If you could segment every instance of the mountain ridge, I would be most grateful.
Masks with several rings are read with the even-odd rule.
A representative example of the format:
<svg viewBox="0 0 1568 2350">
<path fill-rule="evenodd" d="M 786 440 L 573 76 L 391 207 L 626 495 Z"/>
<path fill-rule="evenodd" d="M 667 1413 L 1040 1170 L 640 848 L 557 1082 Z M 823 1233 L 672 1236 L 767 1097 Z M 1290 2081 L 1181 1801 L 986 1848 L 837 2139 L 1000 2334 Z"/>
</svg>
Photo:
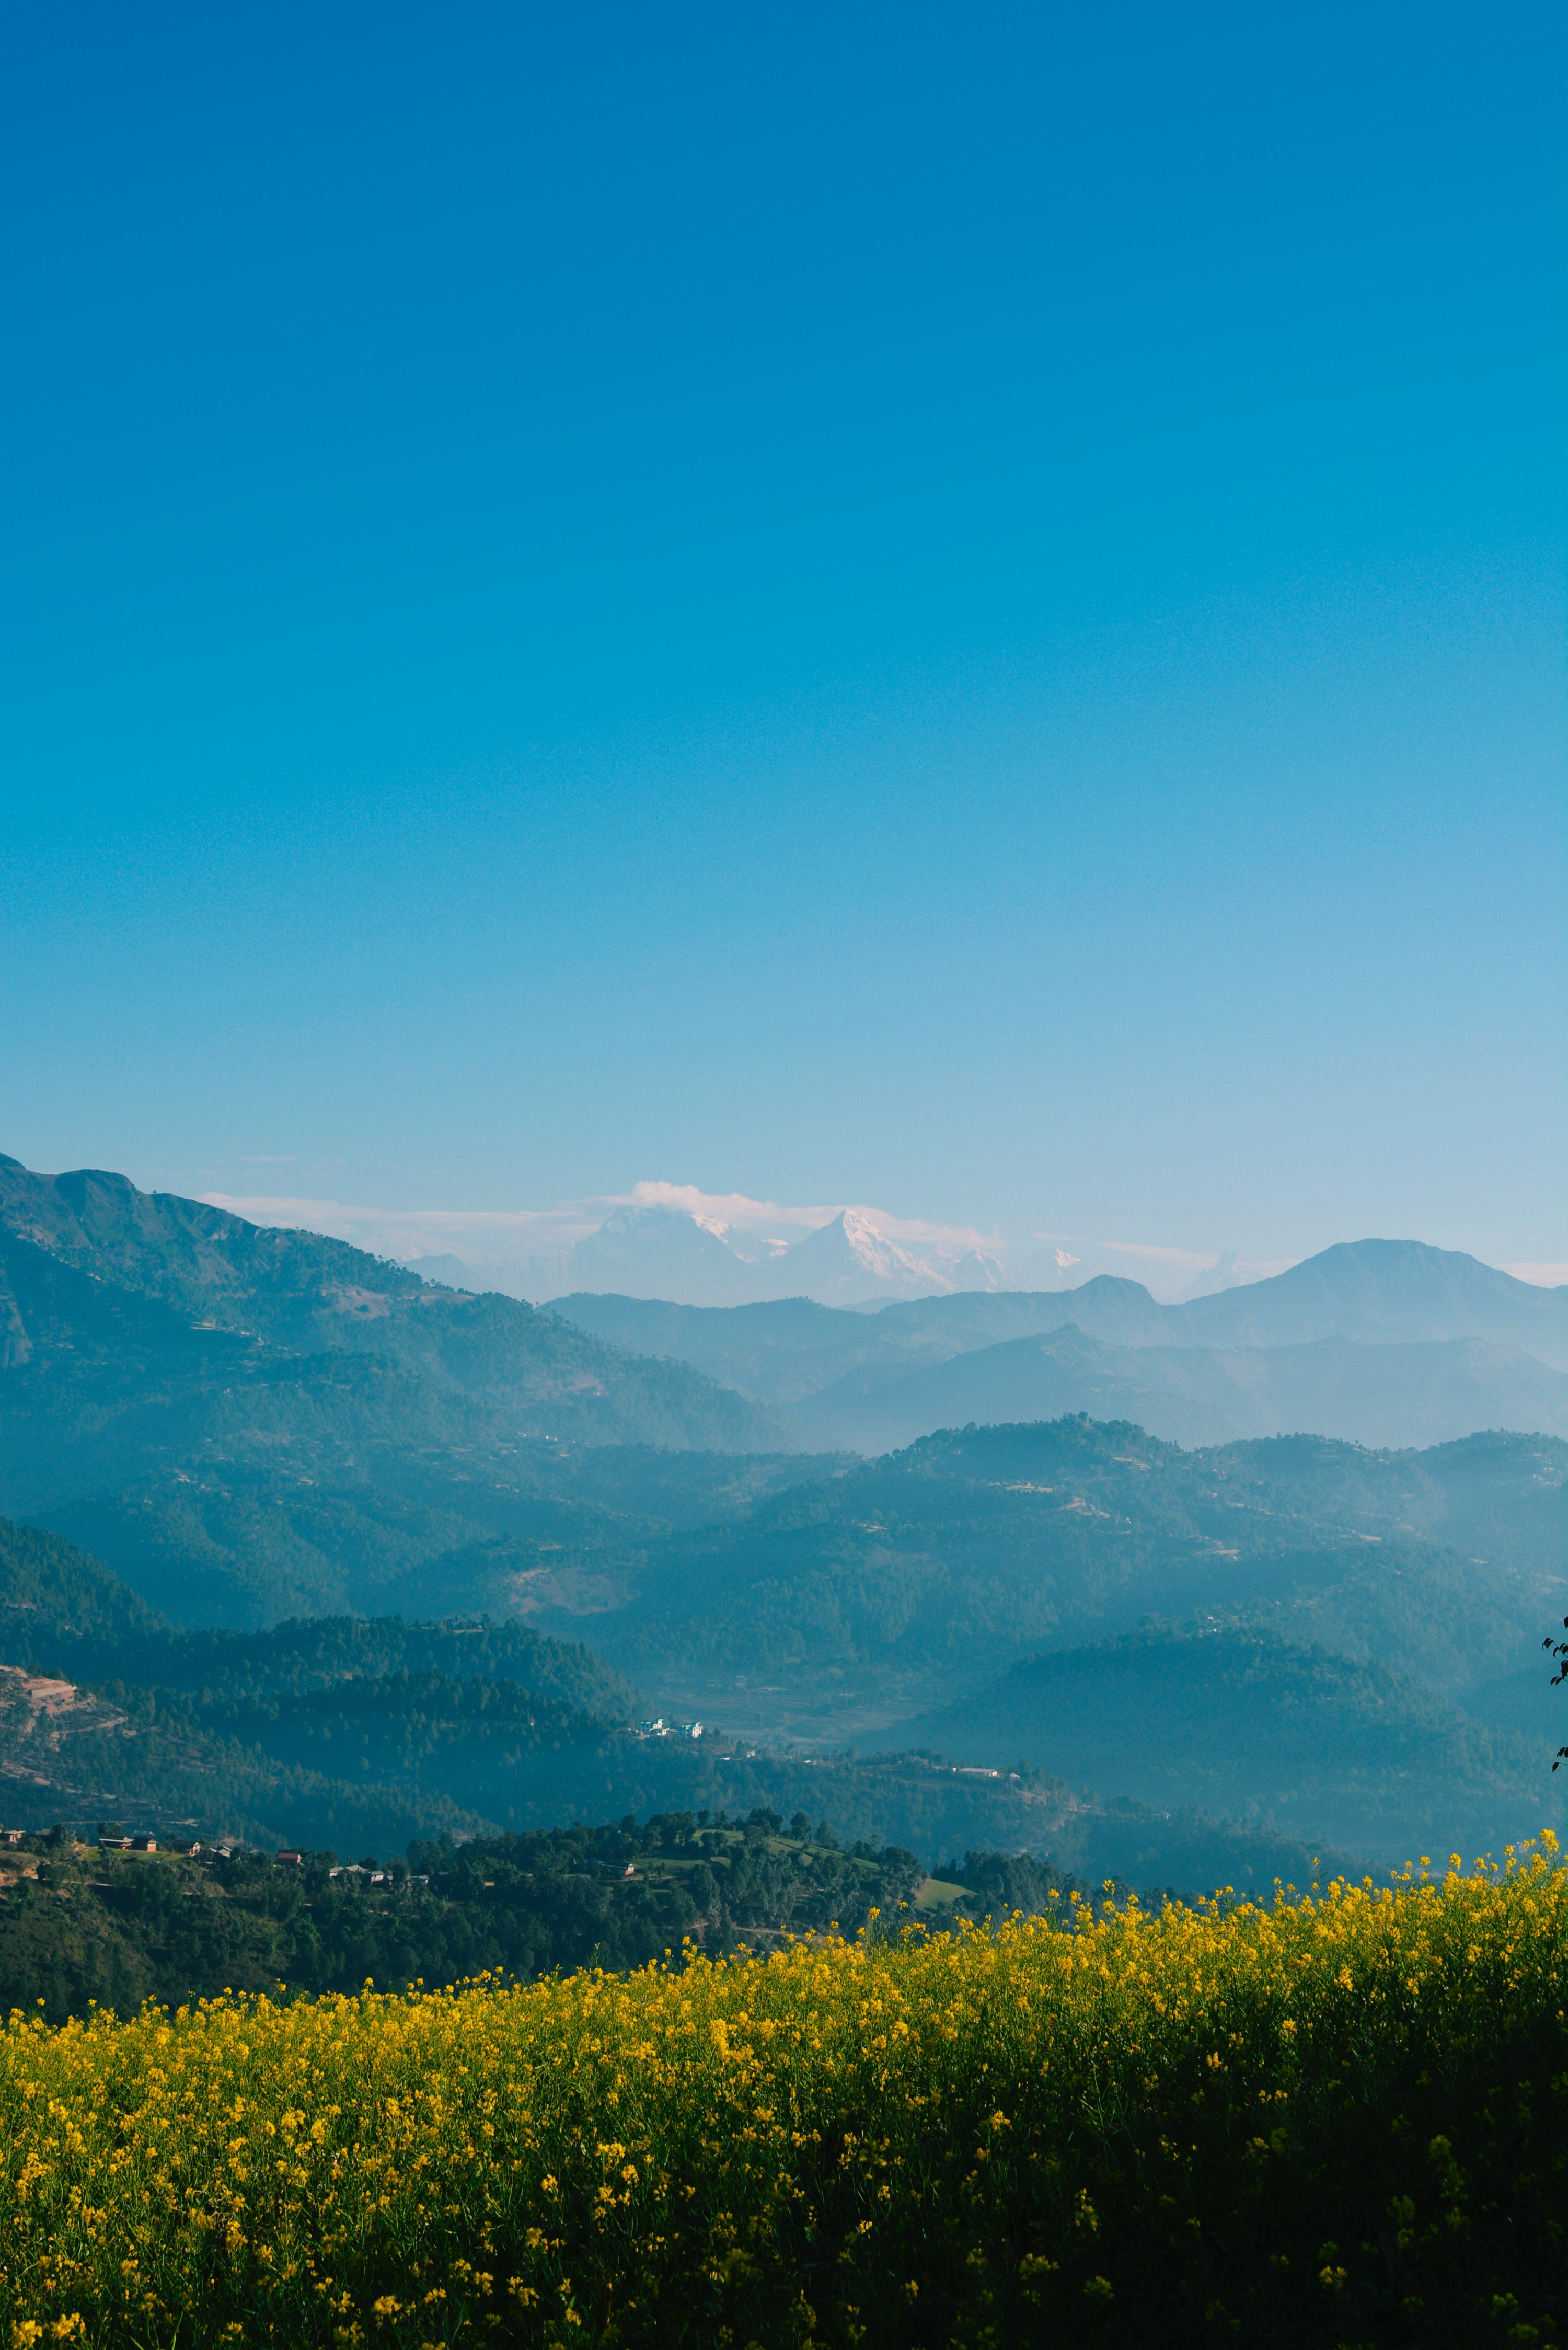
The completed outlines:
<svg viewBox="0 0 1568 2350">
<path fill-rule="evenodd" d="M 590 1638 L 597 1651 L 701 1712 L 720 1704 L 760 1735 L 877 1737 L 922 1707 L 917 1690 L 971 1696 L 1005 1664 L 1051 1645 L 1075 1645 L 1207 1605 L 1378 1658 L 1454 1691 L 1530 1666 L 1544 1625 L 1562 1617 L 1568 1443 L 1557 1439 L 1481 1435 L 1422 1452 L 1377 1451 L 1323 1438 L 1269 1439 L 1192 1452 L 1134 1426 L 1073 1416 L 1047 1423 L 950 1430 L 825 1480 L 793 1484 L 762 1499 L 739 1520 L 694 1528 L 676 1542 L 644 1541 L 589 1591 L 570 1555 L 543 1563 L 525 1586 L 530 1620 L 565 1638 Z"/>
<path fill-rule="evenodd" d="M 878 1451 L 948 1424 L 1053 1417 L 1065 1409 L 1146 1419 L 1185 1442 L 1220 1442 L 1293 1425 L 1376 1443 L 1429 1443 L 1495 1424 L 1559 1432 L 1568 1430 L 1568 1288 L 1542 1292 L 1465 1255 L 1408 1242 L 1342 1243 L 1271 1280 L 1166 1306 L 1132 1279 L 1099 1274 L 1074 1290 L 964 1292 L 850 1311 L 800 1298 L 722 1308 L 577 1294 L 557 1301 L 556 1313 L 597 1335 L 670 1355 L 791 1415 L 802 1440 Z M 1359 1359 L 1312 1350 L 1356 1347 Z M 1044 1382 L 1050 1367 L 1078 1383 Z"/>
<path fill-rule="evenodd" d="M 1418 1242 L 1372 1240 L 1336 1243 L 1275 1276 L 1175 1304 L 1163 1304 L 1130 1277 L 1099 1274 L 1076 1287 L 1047 1290 L 974 1289 L 915 1300 L 889 1300 L 875 1312 L 811 1326 L 823 1342 L 835 1328 L 841 1345 L 867 1354 L 927 1341 L 948 1355 L 965 1350 L 944 1333 L 974 1346 L 1075 1323 L 1087 1335 L 1127 1345 L 1286 1346 L 1339 1335 L 1401 1344 L 1467 1336 L 1518 1345 L 1560 1369 L 1568 1369 L 1568 1284 L 1545 1290 L 1459 1252 L 1444 1251 Z M 573 1292 L 553 1301 L 553 1310 L 587 1326 L 619 1321 L 630 1328 L 639 1307 L 660 1306 L 664 1343 L 685 1345 L 691 1359 L 721 1363 L 726 1358 L 721 1317 L 728 1313 L 759 1342 L 769 1317 L 811 1305 L 843 1316 L 843 1309 L 802 1296 L 715 1306 L 600 1292 Z"/>
<path fill-rule="evenodd" d="M 170 1194 L 142 1193 L 126 1178 L 96 1170 L 38 1177 L 8 1159 L 0 1165 L 0 1369 L 8 1416 L 67 1413 L 100 1422 L 127 1408 L 127 1363 L 138 1361 L 164 1399 L 213 1401 L 223 1377 L 279 1385 L 278 1365 L 291 1362 L 303 1387 L 321 1380 L 314 1363 L 380 1363 L 407 1383 L 421 1414 L 448 1439 L 466 1415 L 472 1438 L 489 1439 L 499 1430 L 767 1451 L 788 1442 L 770 1411 L 683 1364 L 643 1358 L 523 1302 L 493 1293 L 477 1296 L 426 1284 L 415 1274 L 325 1236 L 253 1224 L 231 1212 Z"/>
<path fill-rule="evenodd" d="M 809 1440 L 872 1455 L 895 1451 L 940 1428 L 1023 1419 L 1050 1419 L 1071 1410 L 1135 1420 L 1155 1435 L 1188 1445 L 1212 1445 L 1298 1430 L 1378 1447 L 1420 1448 L 1498 1424 L 1522 1432 L 1568 1437 L 1568 1377 L 1522 1351 L 1475 1338 L 1374 1345 L 1338 1335 L 1282 1347 L 1112 1347 L 1090 1338 L 1069 1323 L 1054 1332 L 977 1348 L 888 1383 L 857 1372 L 796 1408 L 794 1417 Z"/>
</svg>

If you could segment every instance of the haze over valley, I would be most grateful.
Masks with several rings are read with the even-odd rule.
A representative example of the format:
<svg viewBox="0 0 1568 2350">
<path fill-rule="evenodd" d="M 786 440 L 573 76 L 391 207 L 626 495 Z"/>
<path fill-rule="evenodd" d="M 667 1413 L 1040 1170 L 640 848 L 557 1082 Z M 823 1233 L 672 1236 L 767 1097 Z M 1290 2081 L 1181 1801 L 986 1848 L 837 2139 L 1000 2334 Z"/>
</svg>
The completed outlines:
<svg viewBox="0 0 1568 2350">
<path fill-rule="evenodd" d="M 899 1216 L 870 1206 L 794 1207 L 737 1196 L 710 1196 L 692 1185 L 638 1182 L 629 1197 L 577 1201 L 542 1210 L 382 1210 L 334 1201 L 202 1191 L 204 1201 L 266 1224 L 306 1225 L 406 1263 L 426 1279 L 472 1289 L 494 1289 L 541 1304 L 576 1289 L 714 1306 L 804 1295 L 824 1304 L 854 1305 L 999 1289 L 1051 1290 L 1077 1285 L 1097 1272 L 1146 1275 L 1162 1296 L 1198 1295 L 1282 1270 L 1289 1261 L 1254 1263 L 1229 1249 L 1212 1256 L 1189 1248 L 1033 1231 L 1012 1238 L 970 1226 Z"/>
<path fill-rule="evenodd" d="M 448 1286 L 326 1235 L 266 1226 L 100 1171 L 45 1177 L 0 1160 L 0 1512 L 11 1522 L 6 1614 L 13 1671 L 174 1689 L 207 1686 L 223 1655 L 246 1693 L 207 1720 L 251 1758 L 180 1780 L 181 1815 L 324 1841 L 337 1816 L 400 1821 L 398 1835 L 530 1826 L 745 1791 L 783 1815 L 831 1781 L 843 1821 L 902 1844 L 974 1842 L 1158 1878 L 1273 1863 L 1318 1843 L 1382 1866 L 1444 1833 L 1496 1844 L 1559 1816 L 1552 1695 L 1537 1661 L 1542 1627 L 1568 1607 L 1563 1538 L 1568 1448 L 1568 1295 L 1416 1242 L 1348 1242 L 1272 1276 L 1170 1305 L 1123 1276 L 1036 1292 L 971 1289 L 842 1307 L 798 1297 L 722 1306 L 578 1292 L 548 1307 Z M 111 1794 L 116 1724 L 85 1700 L 45 1755 L 26 1703 L 11 1708 L 13 1800 L 36 1815 Z M 645 1720 L 703 1724 L 701 1736 L 641 1735 Z M 507 1724 L 522 1688 L 535 1724 L 521 1746 Z M 393 1733 L 415 1671 L 421 1727 Z M 346 1734 L 358 1774 L 333 1793 Z M 538 1706 L 567 1706 L 542 1745 Z"/>
</svg>

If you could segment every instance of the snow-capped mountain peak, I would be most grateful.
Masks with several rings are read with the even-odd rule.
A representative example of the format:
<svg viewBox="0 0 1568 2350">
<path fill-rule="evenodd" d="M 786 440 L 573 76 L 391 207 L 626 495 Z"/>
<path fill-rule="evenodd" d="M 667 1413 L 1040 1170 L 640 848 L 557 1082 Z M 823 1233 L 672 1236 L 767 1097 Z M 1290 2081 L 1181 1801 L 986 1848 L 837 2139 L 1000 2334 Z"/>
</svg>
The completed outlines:
<svg viewBox="0 0 1568 2350">
<path fill-rule="evenodd" d="M 715 1219 L 661 1205 L 637 1205 L 619 1207 L 573 1251 L 572 1285 L 576 1288 L 651 1298 L 682 1297 L 711 1304 L 741 1303 L 754 1294 L 749 1263 L 732 1245 L 729 1228 Z"/>
<path fill-rule="evenodd" d="M 726 1305 L 803 1296 L 830 1305 L 860 1305 L 1003 1286 L 1002 1269 L 995 1258 L 957 1241 L 918 1255 L 888 1235 L 866 1211 L 848 1207 L 792 1245 L 699 1209 L 640 1201 L 618 1207 L 575 1247 L 564 1289 L 706 1305 Z"/>
<path fill-rule="evenodd" d="M 809 1295 L 826 1304 L 859 1304 L 876 1299 L 924 1296 L 948 1293 L 955 1285 L 942 1274 L 909 1253 L 877 1228 L 862 1211 L 847 1209 L 791 1249 L 774 1270 L 780 1293 Z"/>
</svg>

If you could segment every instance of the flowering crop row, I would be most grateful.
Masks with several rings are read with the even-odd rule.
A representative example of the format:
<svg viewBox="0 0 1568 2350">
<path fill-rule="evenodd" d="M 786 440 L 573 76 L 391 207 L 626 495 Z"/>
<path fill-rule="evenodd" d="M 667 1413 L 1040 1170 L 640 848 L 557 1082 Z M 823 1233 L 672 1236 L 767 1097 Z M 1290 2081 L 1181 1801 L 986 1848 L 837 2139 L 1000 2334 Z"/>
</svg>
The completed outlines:
<svg viewBox="0 0 1568 2350">
<path fill-rule="evenodd" d="M 1550 1837 L 1491 1867 L 1252 1905 L 1004 1921 L 989 1929 L 803 1940 L 767 1959 L 676 1957 L 641 1972 L 298 2002 L 226 1999 L 50 2029 L 16 2013 L 0 2042 L 0 2344 L 213 2345 L 810 2344 L 1065 2341 L 1550 2341 L 1563 2304 L 1568 2187 L 1568 1879 Z"/>
</svg>

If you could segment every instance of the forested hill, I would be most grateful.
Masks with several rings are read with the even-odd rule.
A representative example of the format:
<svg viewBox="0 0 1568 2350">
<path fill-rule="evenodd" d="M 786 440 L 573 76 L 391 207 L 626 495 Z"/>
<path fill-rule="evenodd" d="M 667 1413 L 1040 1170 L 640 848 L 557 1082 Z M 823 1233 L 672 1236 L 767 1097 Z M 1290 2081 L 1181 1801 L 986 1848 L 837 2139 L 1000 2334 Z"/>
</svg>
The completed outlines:
<svg viewBox="0 0 1568 2350">
<path fill-rule="evenodd" d="M 1191 1890 L 1302 1872 L 1308 1852 L 1267 1825 L 1221 1822 L 1194 1807 L 1174 1819 L 1126 1802 L 1108 1808 L 1048 1775 L 961 1768 L 929 1754 L 827 1758 L 772 1752 L 710 1731 L 702 1738 L 641 1736 L 628 1725 L 644 1710 L 626 1680 L 587 1648 L 518 1625 L 337 1617 L 247 1632 L 182 1631 L 161 1621 L 99 1564 L 59 1538 L 0 1522 L 0 1783 L 5 1823 L 39 1829 L 62 1822 L 90 1834 L 104 1820 L 166 1840 L 230 1838 L 396 1856 L 413 1836 L 545 1829 L 563 1819 L 753 1808 L 831 1816 L 853 1839 L 903 1843 L 926 1855 L 963 1848 L 1046 1851 L 1098 1879 L 1108 1871 Z"/>
<path fill-rule="evenodd" d="M 639 1693 L 625 1677 L 581 1645 L 550 1638 L 520 1622 L 408 1622 L 400 1617 L 342 1617 L 287 1621 L 262 1630 L 182 1629 L 168 1623 L 99 1562 L 56 1534 L 0 1520 L 0 1664 L 88 1681 L 109 1679 L 202 1695 L 217 1707 L 244 1707 L 306 1699 L 355 1681 L 378 1682 L 400 1674 L 511 1681 L 597 1721 L 625 1722 L 639 1706 Z"/>
<path fill-rule="evenodd" d="M 1392 1866 L 1417 1846 L 1473 1853 L 1563 1824 L 1563 1794 L 1550 1780 L 1542 1748 L 1510 1731 L 1471 1719 L 1412 1677 L 1282 1638 L 1264 1626 L 1207 1616 L 1039 1657 L 1012 1669 L 975 1697 L 898 1726 L 896 1743 L 936 1747 L 985 1762 L 1078 1773 L 1108 1794 L 1131 1794 L 1152 1806 L 1197 1805 L 1221 1814 L 1261 1813 L 1287 1834 L 1345 1844 Z"/>
<path fill-rule="evenodd" d="M 785 1442 L 775 1415 L 684 1364 L 643 1358 L 514 1299 L 432 1288 L 402 1268 L 318 1234 L 265 1229 L 196 1201 L 140 1191 L 122 1176 L 94 1172 L 43 1177 L 0 1159 L 0 1409 L 6 1437 L 0 1463 L 0 1508 L 36 1509 L 147 1473 L 162 1454 L 205 1445 L 224 1453 L 317 1440 L 343 1459 L 380 1442 L 470 1449 L 520 1436 L 754 1451 Z"/>
<path fill-rule="evenodd" d="M 0 1664 L 39 1664 L 55 1670 L 81 1669 L 88 1659 L 116 1661 L 169 1638 L 171 1627 L 109 1568 L 58 1534 L 0 1519 Z"/>
<path fill-rule="evenodd" d="M 1561 1607 L 1568 1444 L 1551 1439 L 1487 1434 L 1417 1454 L 1378 1452 L 1317 1438 L 1271 1440 L 1189 1453 L 1132 1425 L 1073 1418 L 1043 1424 L 951 1430 L 828 1480 L 795 1484 L 760 1502 L 741 1519 L 642 1547 L 626 1565 L 619 1606 L 596 1605 L 594 1646 L 695 1697 L 738 1673 L 800 1726 L 828 1688 L 872 1702 L 907 1697 L 893 1720 L 939 1700 L 978 1691 L 1008 1664 L 1042 1649 L 1135 1628 L 1147 1614 L 1176 1620 L 1199 1608 L 1252 1616 L 1291 1637 L 1384 1659 L 1454 1692 L 1529 1663 Z M 564 1630 L 572 1621 L 572 1571 L 564 1562 L 531 1585 L 540 1620 Z"/>
<path fill-rule="evenodd" d="M 322 1326 L 347 1313 L 374 1311 L 372 1300 L 416 1297 L 423 1285 L 418 1275 L 336 1239 L 306 1232 L 259 1226 L 203 1202 L 166 1193 L 143 1193 L 122 1174 L 88 1169 L 49 1177 L 0 1154 L 0 1227 L 104 1283 L 162 1301 L 185 1315 L 298 1344 L 318 1343 Z"/>
<path fill-rule="evenodd" d="M 574 1613 L 584 1562 L 545 1565 L 529 1587 L 541 1623 L 581 1637 L 691 1711 L 716 1711 L 756 1734 L 934 1747 L 959 1762 L 996 1767 L 1022 1761 L 1101 1794 L 1225 1809 L 1258 1802 L 1298 1834 L 1331 1834 L 1371 1852 L 1426 1848 L 1442 1833 L 1502 1843 L 1557 1821 L 1562 1793 L 1549 1762 L 1562 1737 L 1540 1656 L 1543 1630 L 1562 1618 L 1568 1444 L 1499 1434 L 1407 1455 L 1303 1437 L 1188 1453 L 1130 1425 L 1074 1420 L 947 1431 L 890 1457 L 772 1494 L 743 1517 L 642 1545 L 616 1579 L 602 1562 L 591 1623 Z M 1105 1676 L 1128 1692 L 1110 1753 L 1095 1721 L 1113 1719 Z M 1051 1669 L 1015 1684 L 998 1677 L 1044 1659 Z"/>
</svg>

